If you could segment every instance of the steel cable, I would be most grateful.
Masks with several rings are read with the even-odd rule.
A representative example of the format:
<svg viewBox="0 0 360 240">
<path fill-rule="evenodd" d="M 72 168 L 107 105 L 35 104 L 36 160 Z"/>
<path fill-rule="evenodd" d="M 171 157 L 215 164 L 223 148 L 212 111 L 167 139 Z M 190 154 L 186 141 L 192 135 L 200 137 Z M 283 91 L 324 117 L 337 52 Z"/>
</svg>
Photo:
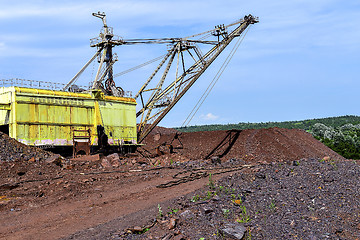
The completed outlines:
<svg viewBox="0 0 360 240">
<path fill-rule="evenodd" d="M 250 27 L 249 27 L 245 33 L 237 42 L 232 49 L 219 70 L 200 98 L 188 116 L 183 123 L 181 127 L 188 126 L 191 121 L 198 111 L 201 106 L 208 96 L 217 82 L 224 71 L 233 57 L 235 53 L 238 49 L 243 40 L 248 32 Z"/>
<path fill-rule="evenodd" d="M 114 79 L 115 78 L 128 73 L 132 71 L 136 70 L 140 68 L 150 64 L 159 60 L 166 56 L 166 55 L 167 54 L 163 55 L 148 61 L 144 63 L 134 67 L 126 70 L 117 74 L 114 75 Z"/>
</svg>

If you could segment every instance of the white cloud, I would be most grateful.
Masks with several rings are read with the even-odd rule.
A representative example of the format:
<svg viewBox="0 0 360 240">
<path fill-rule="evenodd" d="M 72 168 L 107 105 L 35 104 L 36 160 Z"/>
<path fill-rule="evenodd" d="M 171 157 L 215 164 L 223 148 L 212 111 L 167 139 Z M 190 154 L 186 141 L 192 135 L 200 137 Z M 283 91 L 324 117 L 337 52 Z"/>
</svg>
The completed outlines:
<svg viewBox="0 0 360 240">
<path fill-rule="evenodd" d="M 3 43 L 0 42 L 1 59 L 5 57 L 22 57 L 45 58 L 57 58 L 66 57 L 70 58 L 73 56 L 84 56 L 85 54 L 89 55 L 92 53 L 91 49 L 87 46 L 76 48 L 54 48 L 48 49 L 42 48 L 38 48 L 22 47 L 12 48 Z"/>
<path fill-rule="evenodd" d="M 208 121 L 211 120 L 215 120 L 219 118 L 219 116 L 217 116 L 211 113 L 207 113 L 209 114 L 199 116 L 204 120 Z"/>
<path fill-rule="evenodd" d="M 60 16 L 65 19 L 71 17 L 71 18 L 78 17 L 76 18 L 82 17 L 85 12 L 91 9 L 84 4 L 74 4 L 64 7 L 64 4 L 52 4 L 50 7 L 45 4 L 34 4 L 32 3 L 24 2 L 22 3 L 18 3 L 18 5 L 13 4 L 6 6 L 5 3 L 0 11 L 0 19 L 15 19 L 33 17 L 53 17 Z"/>
</svg>

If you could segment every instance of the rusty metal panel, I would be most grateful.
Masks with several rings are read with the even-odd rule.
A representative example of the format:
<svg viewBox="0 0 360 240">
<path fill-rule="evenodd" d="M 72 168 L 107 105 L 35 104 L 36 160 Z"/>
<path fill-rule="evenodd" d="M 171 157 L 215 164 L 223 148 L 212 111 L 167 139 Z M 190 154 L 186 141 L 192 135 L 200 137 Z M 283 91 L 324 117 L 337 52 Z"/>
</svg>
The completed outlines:
<svg viewBox="0 0 360 240">
<path fill-rule="evenodd" d="M 136 110 L 134 105 L 127 105 L 119 104 L 115 102 L 105 101 L 99 102 L 100 112 L 103 122 L 104 127 L 105 125 L 105 131 L 108 135 L 110 144 L 120 144 L 126 141 L 136 144 Z M 115 110 L 116 114 L 113 114 Z"/>
<path fill-rule="evenodd" d="M 105 128 L 105 132 L 109 137 L 109 144 L 120 144 L 129 141 L 136 144 L 136 102 L 133 98 L 99 97 L 92 94 L 83 94 L 46 90 L 13 87 L 7 88 L 0 88 L 0 125 L 9 124 L 9 135 L 21 142 L 30 145 L 38 145 L 73 146 L 73 130 L 90 129 L 91 135 L 91 145 L 97 145 L 97 135 L 96 126 L 101 123 Z M 12 94 L 2 94 L 9 91 Z M 4 111 L 1 106 L 7 107 Z"/>
</svg>

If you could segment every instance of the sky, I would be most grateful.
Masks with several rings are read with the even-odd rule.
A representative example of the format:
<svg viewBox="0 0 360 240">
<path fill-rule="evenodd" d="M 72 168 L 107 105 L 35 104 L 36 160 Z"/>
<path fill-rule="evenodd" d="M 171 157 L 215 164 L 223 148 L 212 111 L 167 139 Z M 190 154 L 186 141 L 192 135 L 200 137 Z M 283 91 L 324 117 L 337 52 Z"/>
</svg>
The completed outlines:
<svg viewBox="0 0 360 240">
<path fill-rule="evenodd" d="M 90 14 L 97 11 L 106 12 L 108 25 L 114 28 L 114 34 L 126 39 L 143 38 L 182 37 L 213 29 L 214 25 L 231 23 L 249 14 L 259 17 L 260 22 L 251 27 L 229 65 L 189 125 L 221 124 L 248 122 L 288 121 L 347 115 L 360 115 L 359 99 L 358 94 L 360 87 L 360 1 L 320 0 L 286 0 L 270 1 L 260 0 L 246 1 L 238 0 L 220 1 L 216 0 L 166 1 L 157 0 L 147 1 L 116 0 L 40 1 L 28 0 L 8 1 L 0 0 L 0 79 L 17 78 L 52 82 L 67 83 L 93 55 L 96 50 L 89 46 L 89 39 L 97 37 L 102 26 L 101 21 Z M 185 120 L 231 50 L 230 45 L 172 110 L 159 125 L 173 127 L 182 126 Z M 166 46 L 120 46 L 115 49 L 119 59 L 114 68 L 115 74 L 133 66 L 162 55 L 166 53 Z M 135 93 L 154 69 L 149 68 L 115 80 L 117 85 Z M 79 84 L 88 84 L 97 65 L 92 65 Z"/>
</svg>

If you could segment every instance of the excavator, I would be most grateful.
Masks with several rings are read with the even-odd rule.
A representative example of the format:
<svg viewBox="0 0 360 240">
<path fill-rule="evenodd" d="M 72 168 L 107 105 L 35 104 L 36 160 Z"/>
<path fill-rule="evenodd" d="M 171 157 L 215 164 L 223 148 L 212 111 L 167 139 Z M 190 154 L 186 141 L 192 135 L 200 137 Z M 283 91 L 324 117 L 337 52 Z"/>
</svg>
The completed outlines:
<svg viewBox="0 0 360 240">
<path fill-rule="evenodd" d="M 151 38 L 137 39 L 125 39 L 114 34 L 112 27 L 108 26 L 105 12 L 98 12 L 91 15 L 102 20 L 102 29 L 97 37 L 90 39 L 90 46 L 96 49 L 95 53 L 72 79 L 60 88 L 58 83 L 44 82 L 20 79 L 1 80 L 3 87 L 0 87 L 0 131 L 7 133 L 11 137 L 25 144 L 46 148 L 59 148 L 74 147 L 74 157 L 78 151 L 82 151 L 88 154 L 91 148 L 98 148 L 117 147 L 120 152 L 133 152 L 188 91 L 233 40 L 237 39 L 229 54 L 189 116 L 185 121 L 190 121 L 212 89 L 238 48 L 251 26 L 260 20 L 250 14 L 228 25 L 218 25 L 210 30 L 184 37 Z M 114 65 L 118 61 L 118 57 L 113 48 L 125 45 L 155 45 L 166 49 L 160 56 L 138 65 L 114 74 Z M 132 72 L 141 68 L 151 69 L 155 68 L 148 76 L 145 81 L 130 81 L 139 83 L 134 97 L 122 87 L 116 86 L 115 78 L 123 77 Z M 96 60 L 98 64 L 95 76 L 88 87 L 81 87 L 75 84 L 91 63 L 95 71 Z M 5 87 L 6 83 L 11 87 Z"/>
<path fill-rule="evenodd" d="M 140 108 L 136 113 L 137 123 L 137 142 L 141 143 L 145 138 L 159 123 L 193 85 L 223 51 L 235 38 L 240 38 L 234 49 L 236 50 L 245 35 L 245 31 L 253 24 L 257 23 L 260 20 L 250 14 L 228 25 L 218 25 L 213 29 L 204 32 L 181 38 L 137 39 L 123 39 L 113 34 L 113 29 L 107 25 L 105 13 L 97 12 L 92 15 L 101 19 L 103 23 L 103 27 L 100 34 L 97 38 L 91 39 L 91 47 L 96 47 L 97 51 L 94 55 L 76 75 L 64 86 L 63 91 L 71 90 L 74 83 L 80 75 L 97 57 L 100 59 L 98 69 L 95 78 L 92 83 L 92 89 L 100 89 L 104 94 L 112 96 L 124 96 L 124 90 L 120 87 L 116 87 L 114 79 L 115 78 L 145 66 L 160 59 L 160 62 L 138 91 L 134 97 L 140 104 Z M 113 73 L 113 65 L 118 60 L 116 55 L 112 54 L 114 46 L 133 45 L 139 44 L 166 44 L 168 47 L 167 53 L 160 57 L 149 61 L 115 75 Z M 169 77 L 169 71 L 171 68 L 175 69 L 175 76 Z M 200 46 L 210 46 L 204 54 Z M 233 56 L 234 51 L 230 52 Z"/>
</svg>

